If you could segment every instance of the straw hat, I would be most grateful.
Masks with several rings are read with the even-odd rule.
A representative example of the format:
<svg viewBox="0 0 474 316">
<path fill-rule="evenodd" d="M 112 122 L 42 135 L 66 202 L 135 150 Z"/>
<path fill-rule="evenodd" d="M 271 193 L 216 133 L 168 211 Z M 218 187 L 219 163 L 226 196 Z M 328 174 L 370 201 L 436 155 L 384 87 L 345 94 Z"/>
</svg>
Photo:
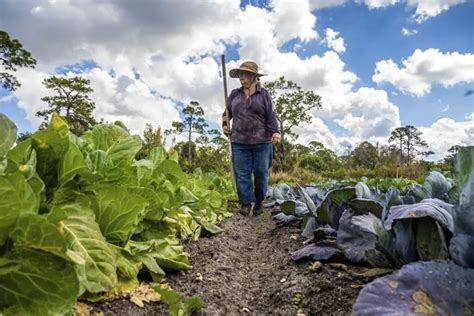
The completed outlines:
<svg viewBox="0 0 474 316">
<path fill-rule="evenodd" d="M 229 73 L 231 78 L 237 78 L 239 77 L 239 73 L 243 71 L 252 73 L 260 77 L 260 76 L 264 76 L 267 74 L 264 74 L 258 73 L 258 66 L 255 62 L 251 61 L 246 61 L 241 64 L 239 68 L 232 69 Z"/>
</svg>

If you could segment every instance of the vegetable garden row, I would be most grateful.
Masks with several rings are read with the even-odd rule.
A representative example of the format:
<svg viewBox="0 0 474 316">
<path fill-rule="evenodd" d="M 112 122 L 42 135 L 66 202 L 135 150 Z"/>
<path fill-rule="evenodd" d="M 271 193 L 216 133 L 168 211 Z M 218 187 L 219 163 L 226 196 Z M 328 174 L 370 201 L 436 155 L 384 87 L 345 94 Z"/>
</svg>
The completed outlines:
<svg viewBox="0 0 474 316">
<path fill-rule="evenodd" d="M 143 144 L 139 136 L 132 136 L 119 125 L 99 124 L 80 138 L 71 133 L 65 121 L 54 114 L 49 126 L 12 148 L 16 140 L 16 126 L 5 116 L 0 113 L 0 314 L 17 314 L 53 315 L 70 313 L 78 297 L 92 299 L 138 286 L 137 274 L 145 267 L 157 283 L 165 276 L 164 270 L 186 270 L 191 268 L 188 254 L 183 251 L 181 239 L 198 239 L 202 230 L 212 234 L 221 231 L 215 224 L 227 216 L 227 199 L 232 193 L 232 183 L 214 175 L 197 172 L 185 175 L 177 162 L 177 153 L 168 153 L 162 148 L 153 148 L 149 159 L 135 160 L 135 156 Z M 182 303 L 167 289 L 158 289 L 164 298 L 168 296 L 175 305 Z M 196 305 L 200 302 L 190 300 Z"/>
<path fill-rule="evenodd" d="M 370 265 L 382 273 L 397 269 L 395 273 L 375 280 L 361 291 L 353 310 L 356 315 L 415 314 L 470 315 L 474 313 L 474 146 L 461 149 L 457 156 L 456 182 L 433 170 L 427 177 L 423 184 L 413 183 L 399 189 L 392 186 L 385 190 L 367 186 L 363 181 L 350 186 L 346 183 L 333 183 L 328 186 L 297 186 L 293 188 L 285 184 L 280 184 L 269 192 L 275 208 L 282 211 L 272 217 L 282 223 L 299 222 L 307 245 L 293 254 L 292 259 L 296 261 L 306 258 L 325 261 L 344 260 L 356 264 Z"/>
</svg>

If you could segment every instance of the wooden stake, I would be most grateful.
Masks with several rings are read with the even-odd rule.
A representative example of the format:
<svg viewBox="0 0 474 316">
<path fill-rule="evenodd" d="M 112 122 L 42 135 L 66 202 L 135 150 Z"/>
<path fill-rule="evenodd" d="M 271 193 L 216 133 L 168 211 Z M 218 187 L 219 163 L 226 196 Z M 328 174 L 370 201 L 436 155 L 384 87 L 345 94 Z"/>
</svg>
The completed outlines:
<svg viewBox="0 0 474 316">
<path fill-rule="evenodd" d="M 227 75 L 226 70 L 225 55 L 223 54 L 221 55 L 222 73 L 223 81 L 224 85 L 225 113 L 226 125 L 229 129 L 230 130 L 231 129 L 230 122 L 228 107 L 228 101 L 227 80 Z M 229 154 L 230 168 L 231 176 L 233 176 L 233 172 L 232 153 L 232 146 L 231 142 L 230 135 L 228 135 L 229 147 Z"/>
</svg>

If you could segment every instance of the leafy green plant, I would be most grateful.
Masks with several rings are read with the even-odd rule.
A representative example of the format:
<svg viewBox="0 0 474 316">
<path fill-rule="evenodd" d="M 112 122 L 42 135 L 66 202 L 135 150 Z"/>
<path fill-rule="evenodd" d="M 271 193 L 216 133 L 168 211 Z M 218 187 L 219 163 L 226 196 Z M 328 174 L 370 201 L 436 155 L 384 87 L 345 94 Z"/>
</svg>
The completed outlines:
<svg viewBox="0 0 474 316">
<path fill-rule="evenodd" d="M 160 281 L 168 270 L 190 269 L 189 256 L 180 244 L 182 239 L 197 239 L 203 230 L 213 234 L 223 231 L 215 224 L 231 214 L 226 210 L 227 199 L 233 195 L 231 183 L 215 174 L 201 173 L 185 174 L 177 162 L 177 156 L 161 147 L 152 148 L 147 159 L 135 160 L 142 143 L 138 136 L 133 136 L 119 124 L 98 124 L 79 138 L 71 132 L 65 120 L 54 113 L 47 128 L 32 134 L 29 138 L 11 148 L 16 138 L 16 127 L 7 117 L 0 116 L 1 131 L 6 135 L 0 149 L 0 285 L 0 311 L 4 314 L 68 314 L 78 297 L 100 297 L 131 284 L 138 284 L 137 275 L 141 269 L 147 269 L 155 281 Z M 190 300 L 177 305 L 191 308 L 197 302 Z"/>
</svg>

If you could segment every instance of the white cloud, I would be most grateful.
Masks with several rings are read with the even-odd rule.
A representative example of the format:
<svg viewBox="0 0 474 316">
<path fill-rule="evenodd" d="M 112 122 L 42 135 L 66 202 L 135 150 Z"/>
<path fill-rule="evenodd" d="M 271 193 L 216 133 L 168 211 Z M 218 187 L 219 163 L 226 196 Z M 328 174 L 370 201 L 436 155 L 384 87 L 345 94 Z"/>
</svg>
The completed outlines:
<svg viewBox="0 0 474 316">
<path fill-rule="evenodd" d="M 153 93 L 147 85 L 140 80 L 124 76 L 114 78 L 109 73 L 98 68 L 96 68 L 83 75 L 89 79 L 94 90 L 92 97 L 96 105 L 95 117 L 103 118 L 107 121 L 112 122 L 119 120 L 123 122 L 133 133 L 141 135 L 144 127 L 146 123 L 150 123 L 155 127 L 160 126 L 164 129 L 171 128 L 171 122 L 180 120 L 178 111 L 176 110 L 174 102 Z"/>
<path fill-rule="evenodd" d="M 324 8 L 338 6 L 345 4 L 348 1 L 346 0 L 309 0 L 311 10 Z"/>
<path fill-rule="evenodd" d="M 447 10 L 452 6 L 466 2 L 465 0 L 408 0 L 408 4 L 416 7 L 416 11 L 413 17 L 417 23 L 421 23 L 432 17 L 434 17 Z"/>
<path fill-rule="evenodd" d="M 422 96 L 430 92 L 433 84 L 440 84 L 446 87 L 452 86 L 459 83 L 468 83 L 474 81 L 474 54 L 467 53 L 461 54 L 457 52 L 449 53 L 444 53 L 432 48 L 424 51 L 416 49 L 413 55 L 402 61 L 404 68 L 399 68 L 397 64 L 392 60 L 384 60 L 377 62 L 375 72 L 372 78 L 377 84 L 386 83 L 390 83 L 403 92 L 413 94 L 417 96 Z"/>
<path fill-rule="evenodd" d="M 418 24 L 422 23 L 430 18 L 434 17 L 449 9 L 452 6 L 466 2 L 466 0 L 356 0 L 356 2 L 363 2 L 371 9 L 385 8 L 385 7 L 394 5 L 400 3 L 406 3 L 408 6 L 415 7 L 415 13 L 413 14 L 413 18 Z"/>
<path fill-rule="evenodd" d="M 332 149 L 336 151 L 340 151 L 342 147 L 339 140 L 332 132 L 322 119 L 316 117 L 312 120 L 311 124 L 306 124 L 296 128 L 294 130 L 299 136 L 297 140 L 298 143 L 306 145 L 310 142 L 315 140 L 319 141 L 325 145 L 325 147 Z"/>
<path fill-rule="evenodd" d="M 31 69 L 19 68 L 15 75 L 23 84 L 15 91 L 14 96 L 18 101 L 18 107 L 24 110 L 26 114 L 26 118 L 32 123 L 32 126 L 37 127 L 42 122 L 41 118 L 36 117 L 36 112 L 47 108 L 47 104 L 40 100 L 43 97 L 48 95 L 49 91 L 43 86 L 42 81 L 49 76 L 47 73 L 37 70 Z"/>
<path fill-rule="evenodd" d="M 316 16 L 310 13 L 309 4 L 307 0 L 292 1 L 280 0 L 273 0 L 272 3 L 273 8 L 272 21 L 278 31 L 276 34 L 277 41 L 280 46 L 291 39 L 298 38 L 304 41 L 310 40 L 316 38 L 317 34 L 314 29 L 316 21 Z"/>
<path fill-rule="evenodd" d="M 150 123 L 154 126 L 160 126 L 170 129 L 172 121 L 179 120 L 179 115 L 172 101 L 152 94 L 149 88 L 141 81 L 124 76 L 115 78 L 105 71 L 95 68 L 90 71 L 80 75 L 90 80 L 94 92 L 90 95 L 95 104 L 96 108 L 93 114 L 98 119 L 104 119 L 109 122 L 120 120 L 135 134 L 142 134 L 145 123 Z M 31 69 L 20 69 L 17 74 L 29 85 L 23 84 L 15 93 L 19 107 L 25 110 L 28 119 L 36 128 L 43 120 L 35 116 L 35 112 L 48 108 L 47 104 L 39 99 L 52 93 L 43 86 L 42 81 L 50 74 Z M 74 76 L 76 74 L 70 73 L 66 77 Z"/>
<path fill-rule="evenodd" d="M 382 8 L 384 7 L 393 5 L 400 2 L 400 0 L 364 0 L 364 3 L 371 9 Z"/>
<path fill-rule="evenodd" d="M 428 158 L 431 160 L 439 160 L 445 157 L 450 147 L 454 145 L 469 146 L 474 146 L 474 112 L 464 121 L 459 121 L 457 122 L 450 118 L 441 118 L 428 127 L 421 127 L 417 128 L 422 132 L 422 138 L 429 144 L 429 149 L 436 153 Z"/>
<path fill-rule="evenodd" d="M 323 42 L 331 49 L 338 53 L 344 53 L 346 50 L 344 43 L 344 39 L 341 37 L 339 37 L 339 32 L 337 32 L 330 28 L 326 28 L 326 36 Z"/>
<path fill-rule="evenodd" d="M 372 137 L 383 137 L 388 136 L 389 132 L 392 128 L 400 125 L 400 119 L 398 107 L 389 102 L 387 93 L 382 90 L 378 90 L 370 88 L 361 88 L 356 91 L 348 94 L 346 100 L 349 107 L 346 111 L 347 112 L 342 119 L 336 119 L 335 122 L 355 136 L 362 140 Z"/>
<path fill-rule="evenodd" d="M 402 28 L 402 30 L 401 31 L 404 36 L 412 36 L 417 34 L 419 32 L 415 29 L 411 30 L 406 28 Z"/>
</svg>

